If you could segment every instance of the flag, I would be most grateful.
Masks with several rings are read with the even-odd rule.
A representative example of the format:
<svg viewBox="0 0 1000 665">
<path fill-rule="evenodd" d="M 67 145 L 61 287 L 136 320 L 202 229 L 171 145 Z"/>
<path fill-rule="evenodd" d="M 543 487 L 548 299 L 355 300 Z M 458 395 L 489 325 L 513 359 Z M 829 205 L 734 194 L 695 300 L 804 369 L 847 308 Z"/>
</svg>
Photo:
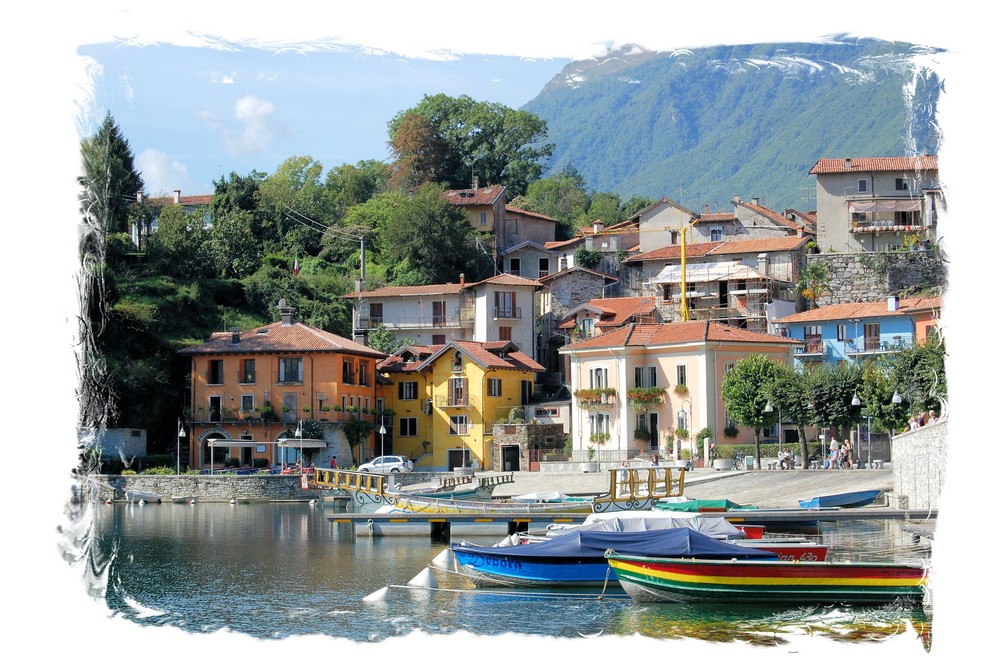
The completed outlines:
<svg viewBox="0 0 1000 665">
<path fill-rule="evenodd" d="M 299 274 L 300 270 L 299 261 L 297 255 L 296 255 L 293 268 L 293 275 L 297 276 Z"/>
</svg>

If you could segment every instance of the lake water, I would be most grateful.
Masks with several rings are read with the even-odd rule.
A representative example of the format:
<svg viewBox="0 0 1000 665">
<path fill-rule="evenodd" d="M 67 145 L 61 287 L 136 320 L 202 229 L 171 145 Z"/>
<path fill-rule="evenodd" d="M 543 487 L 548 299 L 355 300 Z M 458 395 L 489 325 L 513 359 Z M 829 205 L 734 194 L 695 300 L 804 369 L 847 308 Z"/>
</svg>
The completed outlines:
<svg viewBox="0 0 1000 665">
<path fill-rule="evenodd" d="M 490 636 L 508 633 L 581 639 L 597 635 L 638 635 L 662 639 L 691 638 L 706 642 L 733 642 L 785 646 L 798 640 L 866 643 L 895 639 L 914 641 L 926 651 L 930 646 L 930 610 L 893 606 L 880 608 L 719 606 L 636 603 L 619 590 L 603 593 L 598 589 L 570 593 L 475 589 L 464 578 L 435 571 L 436 588 L 406 588 L 446 546 L 423 536 L 356 537 L 338 530 L 329 521 L 335 510 L 330 504 L 163 504 L 91 504 L 93 537 L 86 556 L 110 611 L 144 626 L 174 626 L 193 633 L 208 633 L 222 629 L 267 640 L 307 634 L 343 637 L 359 642 L 378 642 L 417 631 L 433 635 L 463 632 Z M 824 523 L 821 539 L 831 546 L 831 558 L 869 559 L 919 561 L 931 557 L 927 539 L 918 542 L 896 522 Z M 498 538 L 464 538 L 487 544 Z"/>
</svg>

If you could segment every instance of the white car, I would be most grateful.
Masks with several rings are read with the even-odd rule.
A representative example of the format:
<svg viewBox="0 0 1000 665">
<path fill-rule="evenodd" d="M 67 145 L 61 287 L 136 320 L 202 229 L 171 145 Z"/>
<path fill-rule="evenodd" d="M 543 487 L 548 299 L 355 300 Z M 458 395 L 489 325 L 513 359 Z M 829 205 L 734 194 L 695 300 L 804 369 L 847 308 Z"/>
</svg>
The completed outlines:
<svg viewBox="0 0 1000 665">
<path fill-rule="evenodd" d="M 358 467 L 358 471 L 372 473 L 404 473 L 413 471 L 413 461 L 403 456 L 397 456 L 393 455 L 378 457 L 371 461 L 362 464 Z"/>
</svg>

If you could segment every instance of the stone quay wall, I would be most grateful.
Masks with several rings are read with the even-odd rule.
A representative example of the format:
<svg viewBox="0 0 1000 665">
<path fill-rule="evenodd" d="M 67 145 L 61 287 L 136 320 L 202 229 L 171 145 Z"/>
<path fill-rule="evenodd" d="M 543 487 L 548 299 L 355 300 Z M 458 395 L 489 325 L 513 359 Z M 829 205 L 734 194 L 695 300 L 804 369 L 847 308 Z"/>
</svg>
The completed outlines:
<svg viewBox="0 0 1000 665">
<path fill-rule="evenodd" d="M 101 502 L 125 500 L 126 489 L 157 493 L 167 502 L 173 497 L 189 497 L 202 502 L 229 502 L 234 499 L 240 501 L 306 501 L 323 496 L 320 490 L 305 490 L 301 488 L 301 477 L 297 475 L 219 475 L 101 475 L 92 477 L 90 484 L 96 499 Z"/>
<path fill-rule="evenodd" d="M 872 302 L 887 299 L 891 294 L 906 297 L 910 293 L 935 289 L 941 294 L 947 286 L 947 270 L 944 258 L 938 250 L 924 250 L 926 251 L 829 254 L 807 255 L 807 263 L 820 262 L 827 266 L 828 292 L 817 300 L 817 306 L 853 302 Z"/>
<path fill-rule="evenodd" d="M 917 429 L 904 432 L 892 438 L 892 466 L 894 485 L 894 492 L 900 508 L 919 509 L 937 509 L 945 476 L 948 448 L 948 421 L 944 419 Z"/>
</svg>

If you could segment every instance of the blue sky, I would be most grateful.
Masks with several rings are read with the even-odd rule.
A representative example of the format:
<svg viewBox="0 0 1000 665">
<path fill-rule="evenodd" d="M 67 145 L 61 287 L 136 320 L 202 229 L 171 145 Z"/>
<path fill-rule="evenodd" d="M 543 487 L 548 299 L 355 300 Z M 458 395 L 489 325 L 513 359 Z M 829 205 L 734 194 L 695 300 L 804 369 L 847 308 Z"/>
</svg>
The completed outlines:
<svg viewBox="0 0 1000 665">
<path fill-rule="evenodd" d="M 80 47 L 79 54 L 92 62 L 95 101 L 80 130 L 89 135 L 109 110 L 130 144 L 150 196 L 179 189 L 185 194 L 211 194 L 213 181 L 234 171 L 242 175 L 254 170 L 270 173 L 284 160 L 295 155 L 309 155 L 328 168 L 365 159 L 387 160 L 387 124 L 397 113 L 418 103 L 423 96 L 441 93 L 500 103 L 516 109 L 531 100 L 570 60 L 496 55 L 475 55 L 440 61 L 380 52 L 358 46 L 304 44 L 295 48 L 233 46 L 228 48 L 100 43 Z"/>
</svg>

